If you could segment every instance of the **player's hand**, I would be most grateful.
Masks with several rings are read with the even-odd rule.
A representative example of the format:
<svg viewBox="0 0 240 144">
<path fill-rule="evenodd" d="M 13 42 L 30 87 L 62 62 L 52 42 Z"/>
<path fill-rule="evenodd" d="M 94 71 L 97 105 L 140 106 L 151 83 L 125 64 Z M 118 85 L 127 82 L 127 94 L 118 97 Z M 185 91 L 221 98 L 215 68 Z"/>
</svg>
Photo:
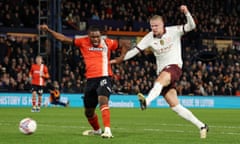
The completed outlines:
<svg viewBox="0 0 240 144">
<path fill-rule="evenodd" d="M 180 11 L 185 14 L 189 12 L 189 11 L 186 5 L 181 5 L 180 7 Z"/>
<path fill-rule="evenodd" d="M 118 64 L 122 62 L 124 58 L 120 56 L 121 57 L 118 57 L 114 59 L 110 60 L 110 64 Z"/>
<path fill-rule="evenodd" d="M 49 28 L 48 27 L 46 24 L 42 24 L 44 25 L 39 25 L 38 27 L 39 29 L 44 31 L 48 31 Z"/>
</svg>

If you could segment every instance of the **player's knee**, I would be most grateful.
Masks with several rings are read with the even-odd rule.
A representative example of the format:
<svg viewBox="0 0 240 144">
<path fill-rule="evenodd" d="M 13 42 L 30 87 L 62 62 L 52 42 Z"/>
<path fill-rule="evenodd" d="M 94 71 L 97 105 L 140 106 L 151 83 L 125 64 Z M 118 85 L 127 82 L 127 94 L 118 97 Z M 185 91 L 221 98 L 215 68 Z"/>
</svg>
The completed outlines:
<svg viewBox="0 0 240 144">
<path fill-rule="evenodd" d="M 89 118 L 93 117 L 95 112 L 94 109 L 85 109 L 85 115 L 88 119 Z"/>
<path fill-rule="evenodd" d="M 107 96 L 99 96 L 99 104 L 100 106 L 108 104 L 108 100 L 109 100 Z"/>
</svg>

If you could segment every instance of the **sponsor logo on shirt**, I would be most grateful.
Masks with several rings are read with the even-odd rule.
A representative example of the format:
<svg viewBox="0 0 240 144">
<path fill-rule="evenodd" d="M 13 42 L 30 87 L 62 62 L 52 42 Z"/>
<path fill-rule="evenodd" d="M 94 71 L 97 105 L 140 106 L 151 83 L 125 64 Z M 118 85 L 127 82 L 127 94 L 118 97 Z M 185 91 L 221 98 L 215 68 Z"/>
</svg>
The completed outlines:
<svg viewBox="0 0 240 144">
<path fill-rule="evenodd" d="M 161 53 L 169 51 L 172 47 L 172 44 L 168 46 L 160 49 L 159 50 L 160 54 Z"/>
<path fill-rule="evenodd" d="M 93 47 L 89 48 L 89 51 L 103 51 L 103 48 L 100 48 Z"/>
<path fill-rule="evenodd" d="M 89 48 L 89 51 L 102 51 L 106 52 L 107 50 L 107 48 L 100 48 L 93 47 Z"/>
</svg>

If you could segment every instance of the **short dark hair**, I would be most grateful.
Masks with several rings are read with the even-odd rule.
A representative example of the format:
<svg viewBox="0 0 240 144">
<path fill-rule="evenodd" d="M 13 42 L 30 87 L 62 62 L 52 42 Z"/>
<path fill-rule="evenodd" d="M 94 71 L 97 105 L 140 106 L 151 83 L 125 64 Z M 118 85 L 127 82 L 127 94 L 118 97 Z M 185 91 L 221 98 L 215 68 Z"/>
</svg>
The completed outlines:
<svg viewBox="0 0 240 144">
<path fill-rule="evenodd" d="M 88 32 L 99 31 L 101 32 L 101 28 L 97 25 L 91 25 L 90 27 L 89 25 Z"/>
</svg>

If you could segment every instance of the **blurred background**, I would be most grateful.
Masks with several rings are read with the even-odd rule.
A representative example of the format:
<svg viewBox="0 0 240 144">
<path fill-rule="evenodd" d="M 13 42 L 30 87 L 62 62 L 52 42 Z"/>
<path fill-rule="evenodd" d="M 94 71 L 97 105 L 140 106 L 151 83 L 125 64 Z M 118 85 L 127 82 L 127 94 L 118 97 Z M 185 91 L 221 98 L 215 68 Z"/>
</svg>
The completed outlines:
<svg viewBox="0 0 240 144">
<path fill-rule="evenodd" d="M 182 39 L 183 58 L 184 62 L 183 69 L 183 74 L 178 84 L 177 88 L 179 95 L 183 95 L 214 96 L 218 95 L 225 96 L 240 96 L 240 18 L 240 1 L 236 0 L 136 0 L 57 0 L 53 1 L 49 0 L 0 0 L 0 92 L 30 92 L 30 84 L 28 78 L 30 67 L 37 55 L 42 55 L 44 59 L 44 63 L 48 66 L 51 77 L 47 82 L 58 81 L 60 84 L 60 89 L 62 93 L 82 93 L 85 84 L 84 65 L 79 49 L 69 45 L 65 45 L 57 41 L 45 33 L 38 31 L 37 26 L 40 24 L 46 24 L 51 28 L 70 37 L 85 35 L 89 25 L 97 24 L 102 27 L 103 34 L 115 39 L 127 38 L 132 41 L 132 47 L 150 30 L 149 25 L 149 18 L 153 15 L 158 14 L 163 16 L 165 21 L 166 25 L 180 25 L 186 22 L 185 16 L 179 12 L 179 6 L 183 4 L 187 5 L 197 24 L 197 28 L 193 31 L 185 35 Z M 115 94 L 135 94 L 135 89 L 139 87 L 143 94 L 147 94 L 153 84 L 156 77 L 156 67 L 154 57 L 152 53 L 147 50 L 132 59 L 117 65 L 113 65 L 114 75 L 114 83 L 113 90 Z M 119 55 L 120 49 L 112 54 L 113 58 Z"/>
</svg>

